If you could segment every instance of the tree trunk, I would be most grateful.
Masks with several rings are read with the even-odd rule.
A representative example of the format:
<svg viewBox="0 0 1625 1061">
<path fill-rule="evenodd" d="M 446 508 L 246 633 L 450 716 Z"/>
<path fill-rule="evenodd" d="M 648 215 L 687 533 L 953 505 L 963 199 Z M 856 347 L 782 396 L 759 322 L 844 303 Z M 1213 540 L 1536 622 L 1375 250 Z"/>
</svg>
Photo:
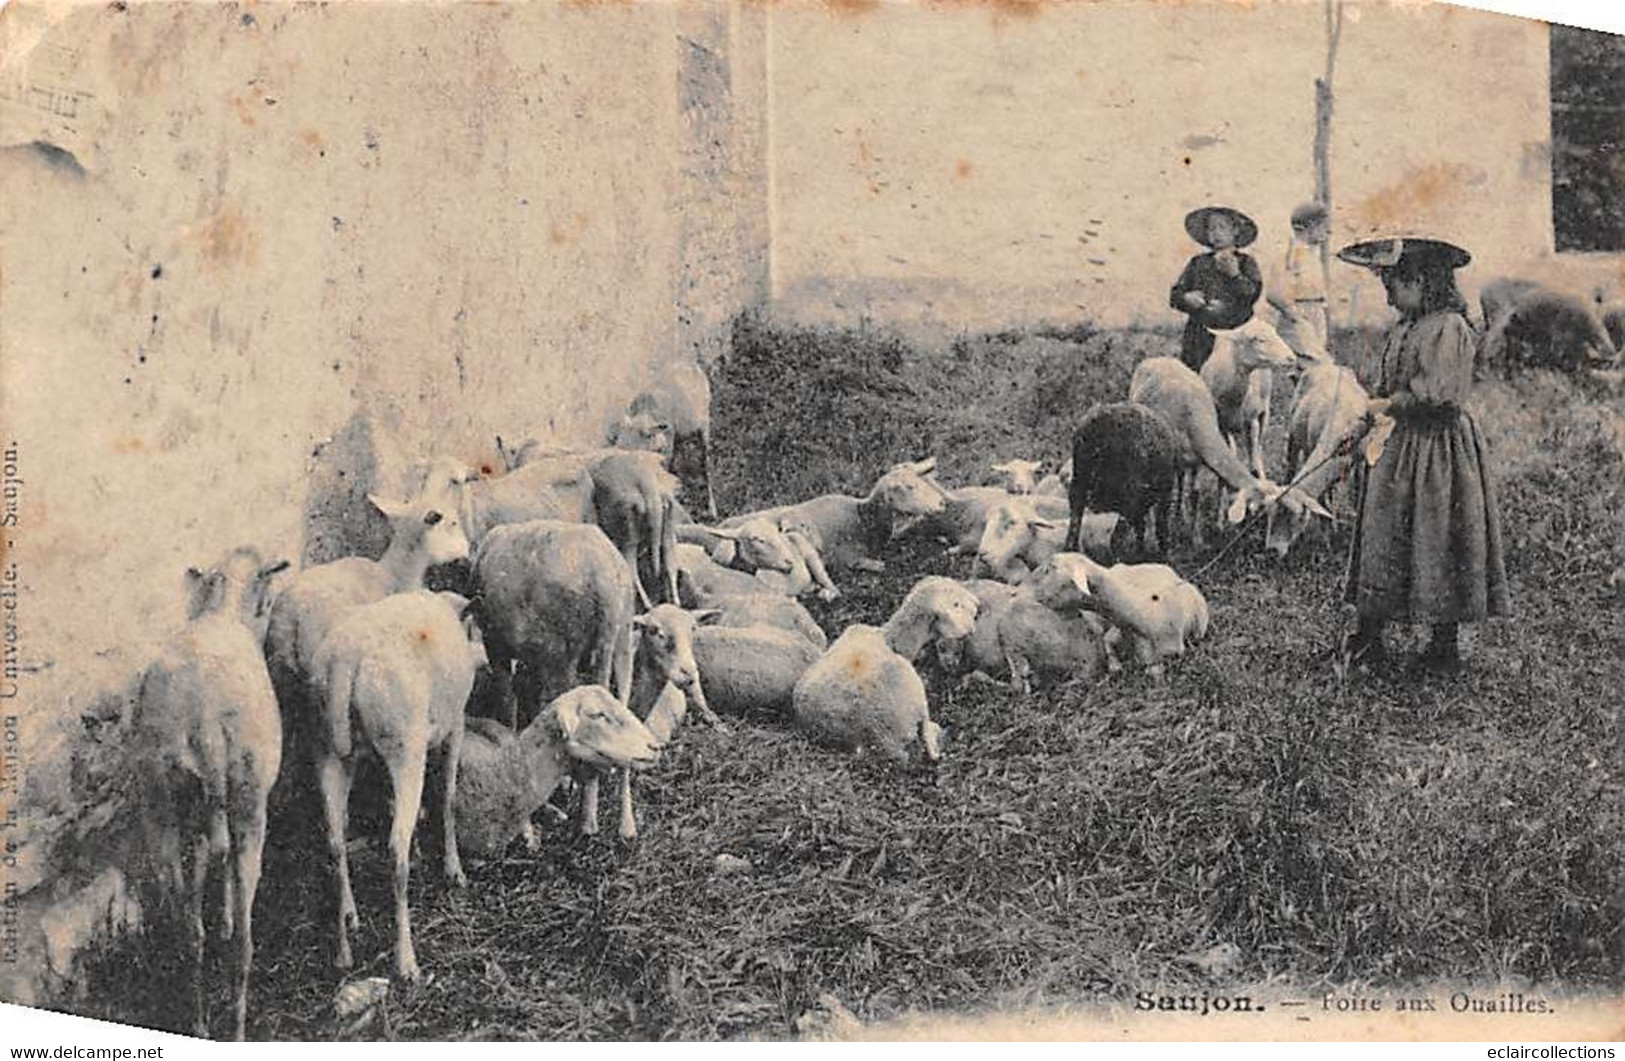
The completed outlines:
<svg viewBox="0 0 1625 1061">
<path fill-rule="evenodd" d="M 1332 195 L 1330 169 L 1331 126 L 1334 108 L 1333 83 L 1338 45 L 1342 26 L 1343 0 L 1325 0 L 1325 14 L 1327 49 L 1325 75 L 1315 81 L 1315 118 L 1314 161 L 1316 181 L 1315 197 L 1330 213 L 1332 206 Z M 1321 262 L 1328 292 L 1330 289 L 1330 240 L 1321 245 Z"/>
</svg>

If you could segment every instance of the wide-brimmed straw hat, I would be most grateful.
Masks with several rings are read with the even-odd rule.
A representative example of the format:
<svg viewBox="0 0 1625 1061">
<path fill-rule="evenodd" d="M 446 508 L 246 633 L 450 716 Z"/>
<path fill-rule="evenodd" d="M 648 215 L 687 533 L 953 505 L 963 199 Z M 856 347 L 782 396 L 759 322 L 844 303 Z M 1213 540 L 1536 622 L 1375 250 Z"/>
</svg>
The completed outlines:
<svg viewBox="0 0 1625 1061">
<path fill-rule="evenodd" d="M 1236 248 L 1244 247 L 1254 242 L 1257 236 L 1257 227 L 1252 219 L 1240 211 L 1224 206 L 1210 205 L 1190 212 L 1184 219 L 1184 227 L 1190 237 L 1205 246 L 1212 246 L 1208 236 L 1209 222 L 1216 216 L 1225 216 L 1231 221 L 1236 232 Z"/>
<path fill-rule="evenodd" d="M 1458 270 L 1471 262 L 1471 253 L 1456 245 L 1441 239 L 1406 236 L 1361 241 L 1345 247 L 1337 252 L 1337 257 L 1344 262 L 1373 270 L 1396 267 L 1403 261 L 1412 261 L 1421 264 L 1439 263 Z"/>
</svg>

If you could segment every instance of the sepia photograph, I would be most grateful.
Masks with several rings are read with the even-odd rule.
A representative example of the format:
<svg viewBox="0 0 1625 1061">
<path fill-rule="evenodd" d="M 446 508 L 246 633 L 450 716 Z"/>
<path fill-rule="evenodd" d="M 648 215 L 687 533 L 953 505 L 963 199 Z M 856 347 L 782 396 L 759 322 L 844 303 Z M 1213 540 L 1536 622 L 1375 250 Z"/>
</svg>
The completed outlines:
<svg viewBox="0 0 1625 1061">
<path fill-rule="evenodd" d="M 380 2 L 9 0 L 0 13 L 0 1002 L 216 1041 L 1601 1041 L 1625 1031 L 1625 35 L 1426 0 L 387 0 Z"/>
</svg>

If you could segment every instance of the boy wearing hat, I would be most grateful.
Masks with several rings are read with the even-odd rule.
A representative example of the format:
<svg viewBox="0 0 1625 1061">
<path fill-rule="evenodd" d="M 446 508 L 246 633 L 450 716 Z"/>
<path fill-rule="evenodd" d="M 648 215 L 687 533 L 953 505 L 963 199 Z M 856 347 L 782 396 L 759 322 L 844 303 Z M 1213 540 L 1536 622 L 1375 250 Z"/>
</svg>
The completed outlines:
<svg viewBox="0 0 1625 1061">
<path fill-rule="evenodd" d="M 1292 233 L 1278 276 L 1274 278 L 1266 299 L 1280 315 L 1278 332 L 1299 356 L 1314 360 L 1329 359 L 1329 323 L 1325 282 L 1319 259 L 1320 249 L 1329 237 L 1329 217 L 1324 205 L 1310 201 L 1295 208 L 1290 217 Z"/>
<path fill-rule="evenodd" d="M 1181 360 L 1197 372 L 1213 351 L 1214 339 L 1211 329 L 1229 330 L 1247 322 L 1262 291 L 1262 279 L 1256 260 L 1239 250 L 1253 242 L 1257 234 L 1256 224 L 1242 212 L 1223 206 L 1208 206 L 1189 213 L 1184 220 L 1188 235 L 1211 250 L 1191 258 L 1171 290 L 1170 305 L 1189 316 L 1181 343 Z"/>
</svg>

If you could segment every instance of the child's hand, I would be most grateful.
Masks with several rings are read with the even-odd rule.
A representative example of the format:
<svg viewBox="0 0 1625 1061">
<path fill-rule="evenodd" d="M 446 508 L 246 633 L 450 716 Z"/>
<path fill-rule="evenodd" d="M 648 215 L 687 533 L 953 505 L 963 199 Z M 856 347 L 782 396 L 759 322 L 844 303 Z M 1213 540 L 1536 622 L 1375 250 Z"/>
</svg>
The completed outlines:
<svg viewBox="0 0 1625 1061">
<path fill-rule="evenodd" d="M 1238 276 L 1240 267 L 1237 252 L 1232 248 L 1226 248 L 1215 253 L 1215 259 L 1222 272 L 1231 277 Z"/>
<path fill-rule="evenodd" d="M 1373 398 L 1368 400 L 1366 415 L 1367 419 L 1373 419 L 1378 416 L 1386 414 L 1391 402 L 1390 398 Z"/>
<path fill-rule="evenodd" d="M 1201 309 L 1206 303 L 1206 299 L 1202 292 L 1198 291 L 1191 291 L 1186 293 L 1181 297 L 1184 304 L 1194 309 Z"/>
</svg>

